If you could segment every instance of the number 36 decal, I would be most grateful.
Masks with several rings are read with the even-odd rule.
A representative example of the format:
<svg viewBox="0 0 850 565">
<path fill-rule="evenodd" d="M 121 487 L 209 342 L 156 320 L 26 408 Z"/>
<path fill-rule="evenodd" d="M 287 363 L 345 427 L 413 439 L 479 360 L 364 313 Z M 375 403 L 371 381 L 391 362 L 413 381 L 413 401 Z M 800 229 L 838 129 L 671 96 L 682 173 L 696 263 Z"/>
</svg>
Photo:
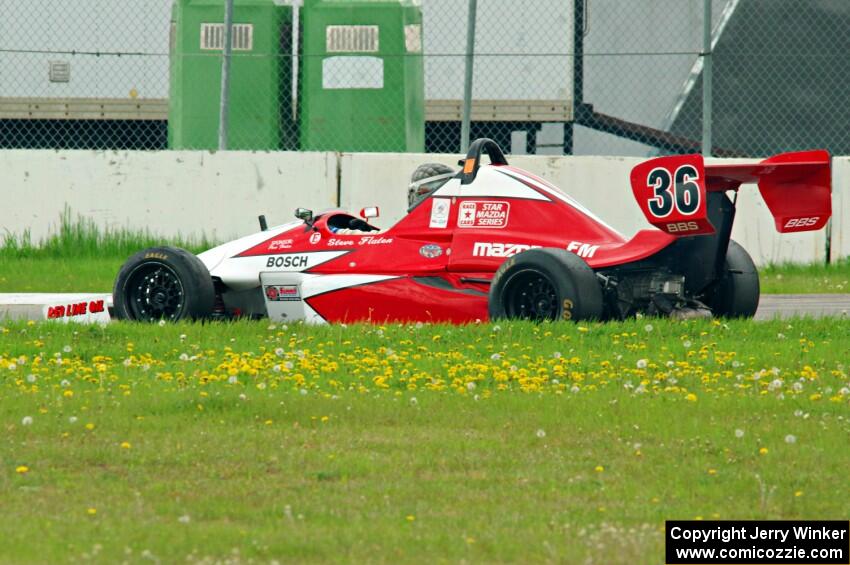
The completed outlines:
<svg viewBox="0 0 850 565">
<path fill-rule="evenodd" d="M 674 208 L 681 214 L 687 216 L 692 215 L 699 209 L 700 201 L 700 188 L 696 181 L 699 179 L 699 173 L 693 165 L 686 164 L 677 168 L 672 180 L 669 170 L 662 168 L 656 168 L 650 171 L 647 178 L 647 186 L 654 191 L 654 197 L 648 200 L 648 207 L 653 216 L 660 218 L 664 218 L 670 215 Z M 674 179 L 675 183 L 670 182 Z"/>
<path fill-rule="evenodd" d="M 632 170 L 631 181 L 633 192 L 638 204 L 649 222 L 658 228 L 668 233 L 678 235 L 712 234 L 714 230 L 707 217 L 707 209 L 703 159 L 701 155 L 678 155 L 661 157 L 640 164 Z"/>
</svg>

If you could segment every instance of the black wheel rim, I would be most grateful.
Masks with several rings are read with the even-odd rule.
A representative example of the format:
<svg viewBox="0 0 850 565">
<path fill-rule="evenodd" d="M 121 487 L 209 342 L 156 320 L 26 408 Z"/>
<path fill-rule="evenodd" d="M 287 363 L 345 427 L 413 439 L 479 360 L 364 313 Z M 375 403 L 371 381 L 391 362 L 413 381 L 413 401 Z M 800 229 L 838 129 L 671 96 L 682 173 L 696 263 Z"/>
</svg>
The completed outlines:
<svg viewBox="0 0 850 565">
<path fill-rule="evenodd" d="M 165 264 L 154 262 L 149 262 L 136 267 L 130 274 L 124 287 L 125 291 L 125 305 L 131 319 L 143 321 L 174 320 L 178 319 L 184 306 L 185 296 L 182 283 L 175 271 Z"/>
<path fill-rule="evenodd" d="M 557 290 L 552 280 L 544 273 L 535 269 L 524 269 L 515 273 L 505 282 L 503 294 L 503 302 L 507 317 L 542 321 L 557 319 L 560 311 Z"/>
</svg>

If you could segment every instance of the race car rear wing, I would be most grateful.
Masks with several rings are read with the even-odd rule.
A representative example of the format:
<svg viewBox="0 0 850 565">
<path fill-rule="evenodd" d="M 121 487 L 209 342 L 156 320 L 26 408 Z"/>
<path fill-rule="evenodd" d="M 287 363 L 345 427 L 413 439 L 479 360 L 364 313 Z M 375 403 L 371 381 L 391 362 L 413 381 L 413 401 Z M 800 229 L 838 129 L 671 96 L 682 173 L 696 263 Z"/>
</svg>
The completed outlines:
<svg viewBox="0 0 850 565">
<path fill-rule="evenodd" d="M 741 184 L 757 183 L 763 199 L 774 218 L 777 231 L 781 233 L 818 230 L 824 227 L 831 214 L 831 174 L 829 152 L 822 150 L 778 154 L 755 164 L 729 164 L 705 165 L 701 155 L 664 156 L 644 162 L 631 169 L 631 181 L 632 189 L 639 206 L 651 224 L 672 235 L 683 236 L 714 233 L 714 227 L 708 218 L 708 193 L 737 190 Z"/>
</svg>

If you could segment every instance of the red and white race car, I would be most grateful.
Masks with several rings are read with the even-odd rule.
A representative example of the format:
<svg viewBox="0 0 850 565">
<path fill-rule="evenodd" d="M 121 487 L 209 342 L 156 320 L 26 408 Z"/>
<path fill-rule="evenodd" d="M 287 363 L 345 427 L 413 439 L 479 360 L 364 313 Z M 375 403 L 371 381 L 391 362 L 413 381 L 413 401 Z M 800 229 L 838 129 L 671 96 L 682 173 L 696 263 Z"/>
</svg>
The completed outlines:
<svg viewBox="0 0 850 565">
<path fill-rule="evenodd" d="M 542 178 L 510 166 L 494 141 L 482 138 L 473 143 L 459 173 L 426 198 L 385 232 L 342 210 L 315 215 L 305 208 L 296 210 L 298 220 L 220 245 L 197 256 L 171 246 L 143 250 L 126 261 L 117 278 L 113 293 L 115 318 L 144 321 L 267 316 L 276 320 L 319 322 L 389 321 L 464 322 L 505 318 L 544 320 L 619 319 L 639 313 L 685 317 L 710 315 L 752 317 L 759 303 L 759 282 L 756 268 L 746 250 L 730 239 L 737 190 L 742 183 L 756 183 L 781 232 L 819 230 L 831 215 L 830 160 L 827 151 L 787 153 L 754 164 L 704 165 L 701 155 L 659 157 L 637 165 L 630 175 L 636 203 L 656 229 L 642 230 L 628 241 L 588 210 Z M 489 155 L 489 164 L 482 163 L 482 153 Z"/>
</svg>

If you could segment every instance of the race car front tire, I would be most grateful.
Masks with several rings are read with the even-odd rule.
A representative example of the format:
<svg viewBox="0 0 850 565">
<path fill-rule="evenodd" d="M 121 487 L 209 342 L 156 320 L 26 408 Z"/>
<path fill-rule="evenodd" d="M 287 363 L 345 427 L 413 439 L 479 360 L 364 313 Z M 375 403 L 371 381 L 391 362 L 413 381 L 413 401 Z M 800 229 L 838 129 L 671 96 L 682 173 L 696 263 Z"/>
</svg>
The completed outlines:
<svg viewBox="0 0 850 565">
<path fill-rule="evenodd" d="M 576 321 L 601 318 L 603 311 L 603 299 L 601 287 L 593 270 L 580 257 L 563 249 L 551 248 L 534 248 L 520 253 L 507 259 L 497 270 L 492 280 L 488 301 L 490 319 L 526 319 L 538 321 L 553 320 L 567 320 Z"/>
<path fill-rule="evenodd" d="M 161 320 L 174 321 L 185 319 L 197 320 L 207 318 L 212 314 L 215 298 L 213 281 L 205 265 L 194 255 L 180 248 L 163 246 L 150 248 L 137 253 L 128 259 L 120 270 L 113 289 L 114 318 L 152 322 Z"/>
<path fill-rule="evenodd" d="M 752 318 L 755 314 L 758 307 L 760 295 L 760 283 L 757 269 L 751 257 L 741 245 L 731 239 L 728 248 L 722 277 L 706 300 L 707 305 L 711 308 L 714 315 L 722 317 L 741 318 Z"/>
</svg>

